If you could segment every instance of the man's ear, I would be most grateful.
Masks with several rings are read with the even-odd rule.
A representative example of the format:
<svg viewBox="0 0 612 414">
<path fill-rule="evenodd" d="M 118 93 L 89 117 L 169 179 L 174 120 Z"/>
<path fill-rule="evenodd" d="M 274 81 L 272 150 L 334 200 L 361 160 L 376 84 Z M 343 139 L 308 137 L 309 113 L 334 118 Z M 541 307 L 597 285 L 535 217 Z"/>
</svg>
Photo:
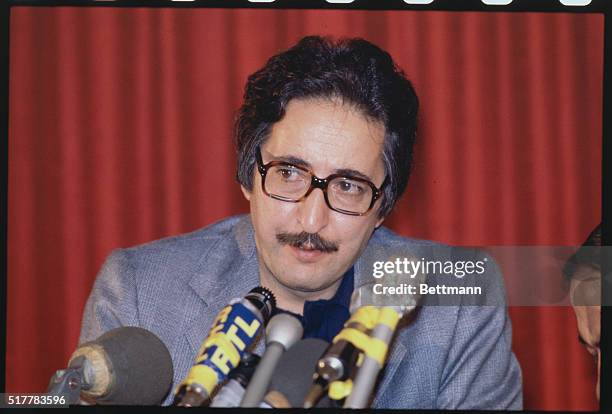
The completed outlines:
<svg viewBox="0 0 612 414">
<path fill-rule="evenodd" d="M 242 185 L 241 186 L 241 190 L 243 194 L 247 201 L 250 201 L 251 193 L 247 188 Z"/>
<path fill-rule="evenodd" d="M 386 217 L 387 216 L 382 216 L 384 217 L 379 218 L 377 222 L 376 221 L 375 229 L 377 229 L 381 226 L 384 221 Z"/>
</svg>

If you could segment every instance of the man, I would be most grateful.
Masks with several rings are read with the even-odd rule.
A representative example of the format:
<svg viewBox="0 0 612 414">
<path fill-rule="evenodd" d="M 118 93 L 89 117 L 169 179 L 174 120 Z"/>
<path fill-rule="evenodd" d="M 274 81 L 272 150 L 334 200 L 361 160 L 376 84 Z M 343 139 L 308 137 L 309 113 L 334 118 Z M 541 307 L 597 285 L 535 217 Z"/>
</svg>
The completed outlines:
<svg viewBox="0 0 612 414">
<path fill-rule="evenodd" d="M 318 37 L 306 37 L 290 49 L 271 58 L 264 67 L 249 77 L 235 129 L 238 151 L 237 178 L 250 205 L 250 216 L 233 217 L 192 233 L 113 252 L 100 272 L 85 309 L 81 341 L 94 339 L 108 329 L 122 325 L 139 325 L 157 334 L 169 348 L 175 368 L 174 388 L 185 377 L 218 311 L 232 299 L 260 284 L 274 291 L 279 309 L 298 315 L 304 326 L 305 336 L 333 339 L 347 319 L 351 293 L 372 280 L 372 260 L 385 260 L 399 251 L 415 254 L 420 249 L 438 246 L 432 242 L 403 238 L 380 226 L 407 185 L 416 128 L 418 101 L 411 84 L 393 62 L 389 54 L 365 40 L 353 39 L 336 42 Z M 423 306 L 413 322 L 397 334 L 371 406 L 381 408 L 462 408 L 521 409 L 522 401 L 520 368 L 511 350 L 511 327 L 504 306 Z M 499 275 L 495 270 L 488 276 L 503 297 Z"/>
<path fill-rule="evenodd" d="M 569 258 L 563 270 L 564 276 L 569 282 L 570 298 L 576 317 L 580 341 L 597 362 L 597 377 L 596 394 L 598 401 L 600 397 L 600 379 L 601 357 L 600 343 L 601 315 L 601 286 L 602 282 L 601 265 L 601 223 L 590 233 L 580 249 Z"/>
</svg>

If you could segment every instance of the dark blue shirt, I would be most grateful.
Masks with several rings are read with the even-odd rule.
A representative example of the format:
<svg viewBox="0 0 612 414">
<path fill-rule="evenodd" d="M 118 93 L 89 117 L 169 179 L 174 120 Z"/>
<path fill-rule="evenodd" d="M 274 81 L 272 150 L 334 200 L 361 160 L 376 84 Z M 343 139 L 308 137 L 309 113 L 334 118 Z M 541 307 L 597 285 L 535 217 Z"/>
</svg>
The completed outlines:
<svg viewBox="0 0 612 414">
<path fill-rule="evenodd" d="M 303 311 L 303 315 L 299 315 L 277 308 L 273 314 L 284 312 L 293 315 L 301 321 L 304 328 L 304 333 L 303 338 L 319 338 L 329 342 L 338 334 L 350 315 L 349 309 L 351 296 L 354 288 L 354 270 L 352 266 L 344 275 L 341 284 L 334 296 L 330 299 L 324 299 L 313 301 L 305 301 Z"/>
</svg>

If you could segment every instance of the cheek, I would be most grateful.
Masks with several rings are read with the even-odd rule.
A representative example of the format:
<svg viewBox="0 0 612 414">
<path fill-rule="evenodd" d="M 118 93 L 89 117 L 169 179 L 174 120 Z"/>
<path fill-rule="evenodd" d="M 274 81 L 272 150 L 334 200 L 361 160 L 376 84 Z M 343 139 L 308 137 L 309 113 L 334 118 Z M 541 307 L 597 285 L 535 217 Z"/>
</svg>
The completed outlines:
<svg viewBox="0 0 612 414">
<path fill-rule="evenodd" d="M 330 237 L 333 239 L 340 239 L 348 247 L 350 247 L 354 250 L 359 248 L 363 245 L 366 244 L 374 228 L 376 220 L 369 217 L 366 221 L 363 217 L 354 217 L 344 215 L 338 217 L 335 223 L 335 229 L 334 234 Z"/>
<path fill-rule="evenodd" d="M 267 239 L 271 239 L 276 240 L 276 233 L 281 230 L 288 230 L 288 224 L 295 208 L 296 204 L 292 203 L 288 203 L 273 199 L 263 194 L 255 194 L 251 199 L 250 207 L 253 223 L 258 234 L 263 235 Z"/>
</svg>

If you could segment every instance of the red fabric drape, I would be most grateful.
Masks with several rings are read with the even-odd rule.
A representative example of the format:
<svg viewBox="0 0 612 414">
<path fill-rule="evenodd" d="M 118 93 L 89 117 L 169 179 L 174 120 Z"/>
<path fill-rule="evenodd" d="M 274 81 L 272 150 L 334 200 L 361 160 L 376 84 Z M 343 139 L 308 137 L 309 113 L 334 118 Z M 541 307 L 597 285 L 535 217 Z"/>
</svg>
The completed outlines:
<svg viewBox="0 0 612 414">
<path fill-rule="evenodd" d="M 7 391 L 43 391 L 53 370 L 63 367 L 77 342 L 82 309 L 100 264 L 111 249 L 192 230 L 229 215 L 249 211 L 234 179 L 235 158 L 230 129 L 247 75 L 264 64 L 268 57 L 308 34 L 363 37 L 388 50 L 413 81 L 423 106 L 414 169 L 408 191 L 386 223 L 402 234 L 460 245 L 578 245 L 600 219 L 603 46 L 603 16 L 586 14 L 232 10 L 211 9 L 12 8 L 10 36 L 10 72 Z M 515 351 L 523 368 L 526 409 L 595 409 L 593 362 L 577 342 L 575 320 L 570 308 L 511 308 Z"/>
</svg>

